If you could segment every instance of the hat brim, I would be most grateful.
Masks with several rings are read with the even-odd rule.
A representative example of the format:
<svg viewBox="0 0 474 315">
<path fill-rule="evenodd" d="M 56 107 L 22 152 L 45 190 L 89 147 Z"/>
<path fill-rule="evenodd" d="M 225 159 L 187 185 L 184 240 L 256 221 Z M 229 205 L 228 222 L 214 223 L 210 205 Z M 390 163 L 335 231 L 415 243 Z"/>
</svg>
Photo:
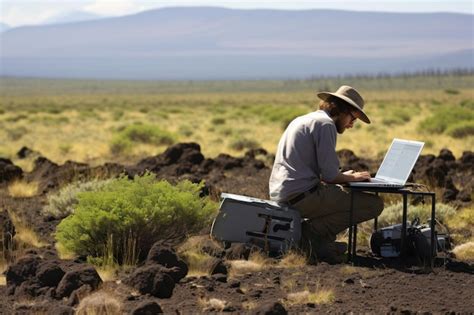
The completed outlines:
<svg viewBox="0 0 474 315">
<path fill-rule="evenodd" d="M 371 122 L 370 120 L 364 111 L 354 102 L 349 98 L 343 95 L 338 94 L 329 92 L 321 92 L 316 95 L 321 99 L 325 101 L 330 97 L 335 97 L 344 101 L 358 111 L 360 115 L 358 118 L 365 122 L 365 123 L 370 124 Z"/>
</svg>

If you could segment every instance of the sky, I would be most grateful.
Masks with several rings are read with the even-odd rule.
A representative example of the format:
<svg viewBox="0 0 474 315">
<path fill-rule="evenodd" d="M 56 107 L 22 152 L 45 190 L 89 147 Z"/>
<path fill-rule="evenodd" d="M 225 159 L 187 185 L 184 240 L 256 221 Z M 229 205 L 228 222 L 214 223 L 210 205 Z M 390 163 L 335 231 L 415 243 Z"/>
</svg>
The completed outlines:
<svg viewBox="0 0 474 315">
<path fill-rule="evenodd" d="M 366 11 L 407 12 L 452 12 L 474 14 L 474 0 L 446 0 L 442 1 L 422 0 L 376 0 L 334 0 L 330 1 L 302 0 L 248 0 L 244 1 L 228 0 L 219 1 L 215 0 L 179 0 L 169 1 L 147 0 L 18 0 L 0 0 L 0 22 L 12 27 L 41 24 L 53 18 L 67 14 L 74 11 L 80 11 L 103 16 L 116 16 L 132 14 L 147 10 L 166 7 L 189 6 L 212 6 L 241 9 L 251 9 L 260 8 L 302 10 L 307 9 L 332 9 Z"/>
</svg>

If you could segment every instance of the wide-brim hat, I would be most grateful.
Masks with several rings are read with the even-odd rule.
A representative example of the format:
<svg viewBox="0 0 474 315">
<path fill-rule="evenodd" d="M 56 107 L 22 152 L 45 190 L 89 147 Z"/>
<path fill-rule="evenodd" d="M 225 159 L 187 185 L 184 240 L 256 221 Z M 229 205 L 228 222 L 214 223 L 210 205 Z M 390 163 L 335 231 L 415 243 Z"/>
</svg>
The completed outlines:
<svg viewBox="0 0 474 315">
<path fill-rule="evenodd" d="M 316 94 L 321 100 L 327 101 L 331 97 L 335 97 L 343 101 L 357 110 L 359 114 L 358 118 L 365 122 L 365 123 L 370 124 L 370 120 L 366 114 L 363 110 L 364 106 L 364 101 L 360 94 L 352 87 L 346 85 L 342 85 L 336 92 L 320 92 Z"/>
</svg>

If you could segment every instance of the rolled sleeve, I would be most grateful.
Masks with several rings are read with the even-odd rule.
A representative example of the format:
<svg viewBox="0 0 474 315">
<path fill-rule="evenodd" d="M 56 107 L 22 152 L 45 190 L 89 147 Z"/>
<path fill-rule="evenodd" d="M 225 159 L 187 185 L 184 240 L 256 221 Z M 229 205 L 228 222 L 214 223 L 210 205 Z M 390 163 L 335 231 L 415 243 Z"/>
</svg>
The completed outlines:
<svg viewBox="0 0 474 315">
<path fill-rule="evenodd" d="M 336 145 L 337 133 L 335 125 L 327 123 L 323 125 L 317 134 L 316 145 L 318 164 L 320 168 L 322 179 L 326 181 L 332 181 L 339 173 L 339 160 L 336 153 Z"/>
</svg>

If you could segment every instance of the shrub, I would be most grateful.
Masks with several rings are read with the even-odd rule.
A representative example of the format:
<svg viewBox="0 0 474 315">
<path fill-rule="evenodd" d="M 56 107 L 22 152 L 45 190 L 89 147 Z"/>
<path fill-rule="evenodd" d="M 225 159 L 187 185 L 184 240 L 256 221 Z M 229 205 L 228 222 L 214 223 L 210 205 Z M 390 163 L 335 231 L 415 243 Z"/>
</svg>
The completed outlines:
<svg viewBox="0 0 474 315">
<path fill-rule="evenodd" d="M 226 122 L 225 118 L 219 117 L 215 117 L 211 119 L 211 124 L 216 125 L 222 125 L 226 123 Z"/>
<path fill-rule="evenodd" d="M 384 209 L 382 213 L 378 218 L 378 223 L 379 227 L 389 226 L 389 225 L 402 223 L 403 203 L 398 203 L 389 206 Z M 431 205 L 425 204 L 427 205 L 416 205 L 418 206 L 409 205 L 408 208 L 407 215 L 408 221 L 411 221 L 418 217 L 420 219 L 420 223 L 426 223 L 431 217 Z M 436 204 L 436 216 L 437 220 L 444 221 L 452 217 L 456 214 L 456 209 L 451 206 L 444 204 Z"/>
<path fill-rule="evenodd" d="M 85 255 L 91 257 L 108 257 L 112 255 L 116 263 L 135 262 L 137 256 L 142 260 L 155 241 L 183 236 L 188 233 L 192 233 L 198 231 L 209 224 L 213 218 L 217 206 L 206 197 L 201 199 L 199 195 L 203 185 L 184 181 L 174 186 L 166 181 L 156 181 L 155 176 L 151 174 L 146 174 L 141 177 L 135 176 L 133 181 L 123 176 L 110 182 L 97 191 L 83 192 L 78 194 L 79 201 L 73 214 L 61 221 L 57 228 L 55 237 L 61 247 L 78 255 Z"/>
<path fill-rule="evenodd" d="M 250 139 L 244 138 L 239 137 L 232 140 L 229 146 L 232 149 L 239 151 L 241 151 L 245 149 L 255 149 L 261 146 L 260 145 L 260 144 L 254 140 Z"/>
<path fill-rule="evenodd" d="M 62 219 L 73 213 L 74 209 L 78 202 L 78 195 L 80 192 L 91 191 L 97 191 L 110 182 L 110 180 L 95 180 L 88 182 L 78 182 L 70 184 L 64 187 L 54 194 L 48 195 L 48 203 L 42 210 L 43 214 L 52 216 L 57 219 Z"/>
<path fill-rule="evenodd" d="M 392 110 L 382 121 L 384 125 L 389 125 L 387 126 L 396 125 L 401 125 L 406 123 L 410 121 L 412 115 L 409 111 L 405 110 L 397 109 L 399 110 Z"/>
<path fill-rule="evenodd" d="M 425 119 L 419 124 L 420 131 L 431 133 L 442 133 L 451 126 L 459 123 L 465 121 L 470 121 L 474 120 L 474 113 L 471 109 L 463 107 L 444 107 L 434 112 L 432 116 Z"/>
<path fill-rule="evenodd" d="M 149 125 L 133 124 L 135 125 L 128 126 L 119 131 L 119 133 L 114 136 L 111 143 L 110 149 L 111 153 L 116 154 L 127 152 L 131 150 L 133 146 L 133 142 L 145 143 L 149 144 L 162 145 L 169 145 L 175 143 L 175 136 L 167 131 L 164 131 L 155 126 Z"/>
<path fill-rule="evenodd" d="M 474 135 L 474 120 L 471 120 L 467 121 L 462 121 L 458 123 L 454 124 L 450 126 L 446 129 L 446 133 L 451 136 L 457 138 L 463 138 Z"/>
<path fill-rule="evenodd" d="M 131 141 L 119 135 L 115 135 L 117 136 L 114 136 L 111 142 L 110 148 L 110 152 L 113 154 L 119 154 L 131 151 L 133 145 Z"/>
<path fill-rule="evenodd" d="M 127 127 L 122 131 L 122 135 L 127 139 L 138 142 L 145 143 L 162 144 L 169 145 L 174 143 L 174 136 L 170 133 L 162 130 L 157 127 L 150 125 L 132 125 Z"/>
</svg>

